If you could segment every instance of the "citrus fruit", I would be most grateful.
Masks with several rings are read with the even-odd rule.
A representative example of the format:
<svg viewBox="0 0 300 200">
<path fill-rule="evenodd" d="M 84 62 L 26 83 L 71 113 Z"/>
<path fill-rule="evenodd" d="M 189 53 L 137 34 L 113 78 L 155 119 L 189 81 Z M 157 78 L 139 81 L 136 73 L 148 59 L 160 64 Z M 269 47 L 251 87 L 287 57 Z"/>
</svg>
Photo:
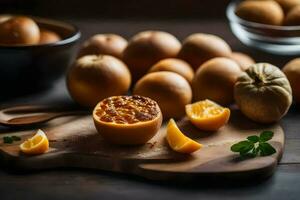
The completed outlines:
<svg viewBox="0 0 300 200">
<path fill-rule="evenodd" d="M 228 58 L 213 58 L 202 65 L 197 71 L 194 78 L 192 83 L 193 95 L 194 101 L 198 101 L 202 100 L 209 99 L 222 105 L 227 105 L 233 103 L 234 99 L 233 97 L 234 85 L 238 77 L 241 75 L 242 71 L 237 63 L 232 60 Z"/>
<path fill-rule="evenodd" d="M 67 84 L 69 92 L 73 99 L 77 102 L 83 106 L 89 107 L 93 108 L 98 102 L 105 98 L 110 96 L 126 94 L 130 86 L 131 80 L 131 76 L 129 71 L 126 65 L 120 60 L 112 56 L 106 55 L 87 55 L 79 58 L 71 68 L 68 73 L 67 80 Z"/>
<path fill-rule="evenodd" d="M 187 116 L 191 122 L 191 123 L 197 127 L 202 130 L 211 131 L 215 131 L 222 127 L 223 126 L 228 122 L 230 115 L 230 109 L 222 107 L 214 102 L 209 100 L 204 100 L 192 104 L 186 105 L 186 112 Z"/>
<path fill-rule="evenodd" d="M 179 118 L 185 115 L 185 105 L 190 103 L 192 98 L 192 91 L 190 86 L 186 79 L 174 72 L 169 72 L 163 71 L 161 72 L 156 72 L 150 73 L 141 78 L 136 84 L 133 90 L 133 94 L 145 96 L 150 98 L 156 101 L 160 107 L 162 111 L 163 115 L 165 119 L 172 118 Z"/>
<path fill-rule="evenodd" d="M 95 55 L 102 54 L 111 55 L 120 59 L 122 58 L 122 56 L 123 52 L 127 45 L 127 40 L 120 36 L 121 35 L 113 34 L 96 34 L 84 42 L 80 49 L 79 53 L 79 57 L 86 55 Z"/>
<path fill-rule="evenodd" d="M 253 0 L 250 0 L 246 1 L 241 1 L 237 7 L 236 6 L 235 14 L 239 17 L 245 20 L 258 23 L 272 25 L 281 25 L 284 18 L 284 14 L 283 10 L 277 2 L 272 0 L 263 0 L 259 1 Z"/>
<path fill-rule="evenodd" d="M 170 119 L 170 120 L 167 126 L 167 133 L 166 137 L 169 145 L 174 151 L 181 153 L 185 153 L 189 154 L 194 152 L 200 149 L 202 146 L 201 144 L 191 139 L 183 134 L 178 127 L 173 119 Z"/>
<path fill-rule="evenodd" d="M 194 76 L 194 72 L 190 65 L 186 62 L 184 60 L 173 58 L 166 58 L 168 59 L 164 59 L 158 62 L 154 65 L 153 65 L 149 71 L 150 72 L 167 71 L 174 72 L 182 76 L 190 83 L 191 83 Z"/>
<path fill-rule="evenodd" d="M 187 37 L 183 42 L 182 47 L 177 57 L 186 61 L 192 66 L 194 70 L 196 70 L 205 62 L 210 59 L 217 57 L 230 57 L 232 51 L 231 50 L 230 46 L 221 38 L 217 36 L 209 34 L 200 33 L 196 33 Z"/>
<path fill-rule="evenodd" d="M 149 98 L 141 96 L 133 95 L 135 96 L 115 96 L 107 98 L 101 101 L 95 108 L 93 112 L 93 117 L 96 128 L 103 138 L 110 142 L 115 144 L 126 145 L 133 145 L 144 144 L 154 136 L 158 131 L 161 125 L 162 121 L 162 115 L 159 107 L 157 103 L 153 100 Z"/>
<path fill-rule="evenodd" d="M 54 43 L 61 40 L 61 37 L 56 33 L 52 31 L 44 29 L 41 29 L 40 32 L 40 38 L 39 43 L 42 44 Z"/>
<path fill-rule="evenodd" d="M 23 153 L 31 155 L 42 154 L 48 151 L 49 147 L 49 143 L 48 139 L 46 135 L 43 131 L 39 129 L 35 135 L 31 138 L 28 139 L 20 145 L 20 148 Z"/>
<path fill-rule="evenodd" d="M 293 97 L 296 103 L 300 103 L 300 58 L 296 58 L 287 63 L 283 68 L 283 71 L 290 83 L 292 89 Z"/>
<path fill-rule="evenodd" d="M 152 65 L 153 65 L 160 60 L 165 58 L 169 58 L 176 57 L 181 47 L 180 43 L 176 37 L 166 32 L 158 31 L 145 31 L 137 34 L 130 40 L 128 45 L 125 49 L 123 53 L 123 60 L 128 66 L 131 72 L 134 81 L 138 80 L 141 77 L 148 72 Z"/>
<path fill-rule="evenodd" d="M 235 61 L 240 66 L 242 71 L 245 71 L 250 65 L 255 64 L 255 62 L 249 55 L 239 52 L 233 52 L 231 56 L 231 59 Z"/>
<path fill-rule="evenodd" d="M 0 23 L 0 42 L 1 44 L 12 45 L 29 45 L 36 44 L 39 42 L 40 36 L 40 31 L 38 25 L 31 19 L 27 17 L 24 17 L 19 16 L 15 17 L 12 17 L 7 20 L 3 21 L 5 22 Z"/>
</svg>

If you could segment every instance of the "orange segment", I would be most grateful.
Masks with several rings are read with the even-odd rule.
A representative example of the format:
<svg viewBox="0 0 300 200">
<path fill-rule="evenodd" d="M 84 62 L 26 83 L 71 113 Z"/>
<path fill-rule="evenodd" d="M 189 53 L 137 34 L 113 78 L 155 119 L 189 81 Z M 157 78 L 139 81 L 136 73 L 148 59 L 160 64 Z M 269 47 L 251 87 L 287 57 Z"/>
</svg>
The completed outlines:
<svg viewBox="0 0 300 200">
<path fill-rule="evenodd" d="M 49 142 L 47 137 L 43 131 L 39 129 L 35 135 L 31 138 L 22 143 L 20 146 L 21 151 L 26 154 L 32 155 L 45 153 L 49 148 Z"/>
<path fill-rule="evenodd" d="M 209 100 L 204 100 L 192 104 L 186 105 L 186 113 L 191 123 L 200 129 L 210 131 L 215 131 L 222 127 L 223 126 L 228 122 L 230 115 L 230 109 L 222 107 L 214 102 Z"/>
<path fill-rule="evenodd" d="M 201 144 L 193 140 L 186 136 L 181 132 L 173 119 L 170 119 L 170 120 L 167 126 L 167 135 L 166 137 L 169 144 L 172 149 L 177 152 L 181 153 L 185 153 L 189 154 L 194 152 L 200 149 L 202 146 Z"/>
</svg>

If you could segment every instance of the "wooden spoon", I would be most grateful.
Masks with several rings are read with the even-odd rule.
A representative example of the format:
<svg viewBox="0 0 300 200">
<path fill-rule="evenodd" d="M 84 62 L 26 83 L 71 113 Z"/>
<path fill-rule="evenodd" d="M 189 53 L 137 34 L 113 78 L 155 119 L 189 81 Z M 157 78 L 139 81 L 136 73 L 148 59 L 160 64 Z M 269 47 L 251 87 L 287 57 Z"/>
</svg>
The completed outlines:
<svg viewBox="0 0 300 200">
<path fill-rule="evenodd" d="M 87 114 L 90 112 L 86 110 L 75 110 L 71 108 L 65 107 L 59 107 L 43 106 L 31 105 L 27 105 L 25 106 L 18 106 L 7 108 L 0 110 L 0 125 L 12 127 L 16 127 L 37 125 L 59 117 L 73 115 L 82 115 Z"/>
</svg>

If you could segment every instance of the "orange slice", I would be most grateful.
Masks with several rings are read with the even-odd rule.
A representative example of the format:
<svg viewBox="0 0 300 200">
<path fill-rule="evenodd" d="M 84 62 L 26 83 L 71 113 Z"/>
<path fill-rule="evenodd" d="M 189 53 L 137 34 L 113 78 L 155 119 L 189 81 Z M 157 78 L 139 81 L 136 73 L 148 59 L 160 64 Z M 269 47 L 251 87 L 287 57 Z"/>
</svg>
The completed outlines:
<svg viewBox="0 0 300 200">
<path fill-rule="evenodd" d="M 193 140 L 186 136 L 181 132 L 173 119 L 170 119 L 170 120 L 167 126 L 167 135 L 166 137 L 170 147 L 175 151 L 181 153 L 185 153 L 189 154 L 194 152 L 200 149 L 202 146 L 201 144 Z"/>
<path fill-rule="evenodd" d="M 27 140 L 20 145 L 20 148 L 23 153 L 31 155 L 42 154 L 49 150 L 49 143 L 48 139 L 46 135 L 43 131 L 39 129 L 35 135 L 31 138 Z"/>
<path fill-rule="evenodd" d="M 215 131 L 222 127 L 223 126 L 228 122 L 230 115 L 230 109 L 222 107 L 214 102 L 209 100 L 204 100 L 192 104 L 186 105 L 186 113 L 191 123 L 200 129 L 210 131 Z"/>
<path fill-rule="evenodd" d="M 154 136 L 158 131 L 161 125 L 162 121 L 162 114 L 160 109 L 157 103 L 153 100 L 149 98 L 141 96 L 133 95 L 135 96 L 115 96 L 107 98 L 103 100 L 94 108 L 93 115 L 95 126 L 98 131 L 103 137 L 103 138 L 112 143 L 124 145 L 131 145 L 144 144 Z"/>
</svg>

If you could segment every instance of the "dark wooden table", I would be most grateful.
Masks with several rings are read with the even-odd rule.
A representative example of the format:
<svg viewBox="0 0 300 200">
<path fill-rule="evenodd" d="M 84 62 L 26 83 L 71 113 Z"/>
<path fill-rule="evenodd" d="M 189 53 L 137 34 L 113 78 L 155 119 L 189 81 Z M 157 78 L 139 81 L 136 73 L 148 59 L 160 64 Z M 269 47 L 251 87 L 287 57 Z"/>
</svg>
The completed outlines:
<svg viewBox="0 0 300 200">
<path fill-rule="evenodd" d="M 153 200 L 164 199 L 171 199 L 175 200 L 180 199 L 253 199 L 300 199 L 300 110 L 294 105 L 285 118 L 281 122 L 286 134 L 286 143 L 284 155 L 274 175 L 268 179 L 261 182 L 226 184 L 214 181 L 207 181 L 199 180 L 192 183 L 185 184 L 175 183 L 162 183 L 150 181 L 135 177 L 98 171 L 94 171 L 74 169 L 56 169 L 22 174 L 0 169 L 0 200 L 13 199 L 65 199 L 102 199 L 128 199 L 132 200 L 137 199 L 148 199 Z M 231 33 L 226 21 L 199 21 L 187 20 L 179 21 L 151 21 L 89 20 L 67 20 L 76 24 L 81 28 L 84 38 L 97 33 L 111 32 L 118 33 L 128 38 L 137 32 L 143 30 L 151 29 L 168 31 L 174 34 L 181 39 L 194 32 L 204 32 L 216 34 L 222 37 L 231 45 L 233 49 L 250 53 L 258 61 L 266 61 L 281 66 L 291 58 L 270 55 L 253 50 L 249 50 L 237 41 Z M 30 103 L 53 104 L 69 103 L 72 102 L 66 91 L 64 80 L 59 80 L 52 89 L 37 94 L 26 96 L 8 101 L 0 104 L 2 106 L 18 103 Z"/>
</svg>

